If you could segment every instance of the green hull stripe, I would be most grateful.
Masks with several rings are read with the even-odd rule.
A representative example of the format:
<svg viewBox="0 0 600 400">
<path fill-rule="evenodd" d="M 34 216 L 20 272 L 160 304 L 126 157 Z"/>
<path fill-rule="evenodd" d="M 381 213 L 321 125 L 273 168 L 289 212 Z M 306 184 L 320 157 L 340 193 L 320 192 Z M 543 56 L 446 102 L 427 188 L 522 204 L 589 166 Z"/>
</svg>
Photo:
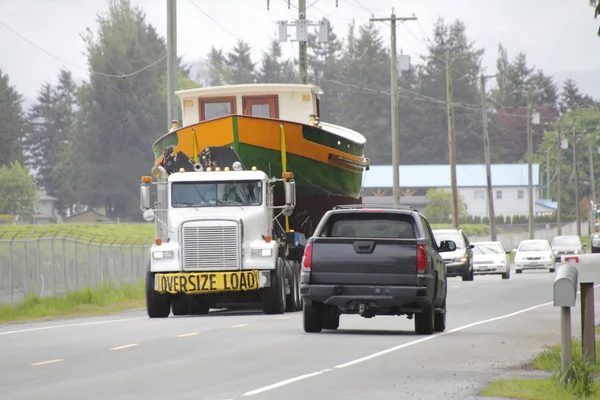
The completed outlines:
<svg viewBox="0 0 600 400">
<path fill-rule="evenodd" d="M 360 198 L 363 172 L 353 172 L 293 154 L 287 153 L 287 170 L 294 173 L 299 193 L 305 194 L 309 193 L 339 195 Z M 239 143 L 238 155 L 247 168 L 254 166 L 271 176 L 281 176 L 282 170 L 280 152 L 250 145 L 243 143 Z"/>
<path fill-rule="evenodd" d="M 232 118 L 233 130 L 233 136 L 234 140 L 233 145 L 234 150 L 237 152 L 239 151 L 239 139 L 238 124 L 238 120 L 237 116 L 233 116 Z"/>
</svg>

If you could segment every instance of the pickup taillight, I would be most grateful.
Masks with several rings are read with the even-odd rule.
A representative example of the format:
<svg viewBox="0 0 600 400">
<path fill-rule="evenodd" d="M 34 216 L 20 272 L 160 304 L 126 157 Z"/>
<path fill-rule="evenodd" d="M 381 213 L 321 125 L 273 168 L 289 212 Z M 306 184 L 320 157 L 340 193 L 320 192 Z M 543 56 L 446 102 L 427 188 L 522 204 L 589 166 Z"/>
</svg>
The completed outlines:
<svg viewBox="0 0 600 400">
<path fill-rule="evenodd" d="M 417 250 L 417 272 L 420 273 L 424 273 L 426 269 L 426 263 L 427 265 L 426 259 L 427 259 L 426 255 L 426 251 L 424 245 L 418 244 L 416 248 Z"/>
<path fill-rule="evenodd" d="M 302 260 L 302 266 L 304 270 L 309 271 L 310 271 L 312 263 L 312 243 L 309 242 L 305 248 Z"/>
</svg>

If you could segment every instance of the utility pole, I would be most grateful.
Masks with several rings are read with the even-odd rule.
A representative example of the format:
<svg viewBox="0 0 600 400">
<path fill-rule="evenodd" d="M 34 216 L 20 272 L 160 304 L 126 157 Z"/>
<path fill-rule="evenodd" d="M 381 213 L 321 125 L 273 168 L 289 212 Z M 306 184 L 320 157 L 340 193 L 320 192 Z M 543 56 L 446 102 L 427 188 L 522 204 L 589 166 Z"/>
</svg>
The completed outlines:
<svg viewBox="0 0 600 400">
<path fill-rule="evenodd" d="M 393 8 L 390 18 L 371 18 L 370 21 L 389 21 L 391 24 L 390 52 L 391 60 L 390 72 L 391 76 L 391 123 L 392 145 L 393 188 L 393 199 L 394 205 L 400 205 L 400 200 L 399 165 L 399 143 L 398 120 L 398 108 L 397 104 L 398 94 L 398 85 L 397 80 L 398 76 L 397 59 L 396 30 L 397 20 L 401 22 L 418 19 L 415 17 L 396 17 L 394 10 Z"/>
<path fill-rule="evenodd" d="M 534 226 L 533 203 L 533 187 L 532 180 L 533 176 L 532 165 L 533 154 L 532 125 L 532 92 L 530 87 L 527 94 L 527 141 L 528 163 L 528 197 L 529 231 L 529 239 L 534 239 Z"/>
<path fill-rule="evenodd" d="M 446 80 L 447 102 L 448 126 L 449 158 L 451 181 L 452 209 L 452 223 L 454 228 L 458 228 L 459 226 L 458 201 L 456 167 L 455 137 L 454 124 L 454 114 L 452 105 L 453 93 L 453 89 L 450 54 L 449 48 L 446 48 L 445 56 L 446 66 Z"/>
<path fill-rule="evenodd" d="M 175 93 L 178 87 L 178 71 L 177 48 L 177 23 L 176 0 L 167 0 L 167 68 L 168 116 L 167 129 L 171 128 L 171 121 L 178 119 L 179 114 L 178 109 L 178 104 Z"/>
<path fill-rule="evenodd" d="M 596 204 L 596 190 L 595 186 L 594 165 L 593 142 L 594 136 L 590 135 L 588 143 L 588 156 L 589 160 L 590 182 L 590 188 L 591 200 Z"/>
<path fill-rule="evenodd" d="M 549 199 L 551 198 L 550 191 L 550 164 L 549 160 L 550 148 L 546 151 L 546 184 L 547 188 L 546 189 L 546 198 Z"/>
<path fill-rule="evenodd" d="M 573 161 L 575 176 L 575 196 L 577 231 L 578 236 L 581 236 L 581 223 L 579 195 L 579 183 L 577 153 L 577 139 L 575 133 L 575 127 L 572 127 L 573 151 Z"/>
<path fill-rule="evenodd" d="M 560 118 L 558 122 L 557 135 L 557 181 L 556 185 L 557 207 L 557 235 L 562 235 L 561 210 L 561 186 L 562 154 L 562 142 L 561 137 Z"/>
<path fill-rule="evenodd" d="M 488 215 L 492 241 L 496 241 L 495 216 L 493 194 L 491 172 L 490 150 L 488 126 L 487 109 L 486 88 L 485 84 L 486 78 L 484 74 L 481 74 L 481 95 L 482 117 L 483 128 L 484 148 L 484 154 L 486 166 L 487 195 L 488 199 L 488 208 L 489 210 Z"/>
<path fill-rule="evenodd" d="M 328 31 L 329 25 L 324 19 L 317 23 L 308 21 L 306 17 L 307 7 L 306 0 L 298 0 L 298 19 L 292 22 L 284 21 L 278 21 L 278 42 L 287 42 L 288 38 L 288 27 L 292 26 L 296 27 L 296 40 L 299 44 L 299 67 L 301 83 L 306 85 L 308 82 L 307 48 L 308 36 L 308 26 L 319 26 L 318 40 L 322 43 L 328 41 Z M 267 0 L 267 10 L 270 6 L 270 0 Z M 288 0 L 288 8 L 290 8 L 290 0 Z"/>
</svg>

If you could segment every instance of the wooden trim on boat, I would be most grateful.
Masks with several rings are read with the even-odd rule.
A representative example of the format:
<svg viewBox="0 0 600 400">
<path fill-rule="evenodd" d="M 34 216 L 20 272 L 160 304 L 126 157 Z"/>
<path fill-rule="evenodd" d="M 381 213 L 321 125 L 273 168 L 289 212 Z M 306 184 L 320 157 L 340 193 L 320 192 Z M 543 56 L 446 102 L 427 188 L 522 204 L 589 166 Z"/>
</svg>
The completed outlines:
<svg viewBox="0 0 600 400">
<path fill-rule="evenodd" d="M 236 100 L 236 96 L 227 96 L 225 97 L 216 97 L 198 98 L 199 116 L 200 122 L 205 121 L 204 105 L 207 103 L 218 103 L 229 102 L 231 105 L 231 113 L 228 115 L 233 115 L 237 113 L 236 106 L 237 101 Z"/>
<path fill-rule="evenodd" d="M 329 158 L 330 162 L 331 160 L 356 168 L 362 169 L 366 169 L 368 170 L 370 166 L 369 160 L 368 158 L 364 158 L 365 161 L 356 161 L 337 154 L 329 153 Z"/>
</svg>

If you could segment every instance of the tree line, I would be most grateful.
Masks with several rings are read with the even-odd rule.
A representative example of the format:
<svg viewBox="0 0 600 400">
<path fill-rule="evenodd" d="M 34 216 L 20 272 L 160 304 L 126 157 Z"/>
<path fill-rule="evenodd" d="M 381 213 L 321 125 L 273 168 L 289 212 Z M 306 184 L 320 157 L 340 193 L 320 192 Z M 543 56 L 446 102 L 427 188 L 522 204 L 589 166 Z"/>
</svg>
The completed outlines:
<svg viewBox="0 0 600 400">
<path fill-rule="evenodd" d="M 10 84 L 9 77 L 0 71 L 0 161 L 7 172 L 14 163 L 16 172 L 23 164 L 35 171 L 35 184 L 57 198 L 59 213 L 66 215 L 90 207 L 104 206 L 112 219 L 139 219 L 138 200 L 138 177 L 148 173 L 153 161 L 151 143 L 167 130 L 166 41 L 146 19 L 144 12 L 126 0 L 110 0 L 108 13 L 98 15 L 96 26 L 87 30 L 84 35 L 89 76 L 85 82 L 76 84 L 67 68 L 61 69 L 55 84 L 45 83 L 40 87 L 34 106 L 24 111 L 18 89 Z M 448 163 L 446 96 L 446 53 L 448 49 L 453 79 L 457 162 L 462 163 L 482 163 L 483 157 L 480 74 L 483 51 L 468 35 L 466 25 L 460 20 L 449 22 L 440 17 L 429 36 L 427 53 L 414 60 L 410 70 L 399 76 L 399 103 L 400 159 L 402 164 Z M 353 22 L 342 36 L 330 25 L 328 42 L 322 43 L 310 35 L 308 62 L 309 82 L 319 85 L 325 92 L 321 102 L 321 119 L 357 130 L 367 138 L 366 154 L 374 164 L 391 164 L 390 109 L 390 53 L 381 31 L 372 23 L 358 25 Z M 598 103 L 579 89 L 574 81 L 556 82 L 542 70 L 529 66 L 525 52 L 510 56 L 507 49 L 499 44 L 494 87 L 487 93 L 492 163 L 524 162 L 526 143 L 527 92 L 531 89 L 534 108 L 541 114 L 542 123 L 533 127 L 537 163 L 550 145 L 549 133 L 558 121 L 583 108 L 593 111 Z M 257 82 L 299 83 L 298 60 L 283 57 L 280 44 L 274 38 L 258 60 L 251 59 L 251 44 L 240 40 L 231 50 L 213 46 L 206 56 L 208 71 L 204 81 L 209 85 L 236 84 Z M 199 77 L 191 77 L 191 65 L 179 61 L 179 88 L 200 87 Z M 568 160 L 564 161 L 564 196 L 570 201 L 574 189 L 568 183 Z M 0 214 L 14 213 L 1 205 Z"/>
</svg>

